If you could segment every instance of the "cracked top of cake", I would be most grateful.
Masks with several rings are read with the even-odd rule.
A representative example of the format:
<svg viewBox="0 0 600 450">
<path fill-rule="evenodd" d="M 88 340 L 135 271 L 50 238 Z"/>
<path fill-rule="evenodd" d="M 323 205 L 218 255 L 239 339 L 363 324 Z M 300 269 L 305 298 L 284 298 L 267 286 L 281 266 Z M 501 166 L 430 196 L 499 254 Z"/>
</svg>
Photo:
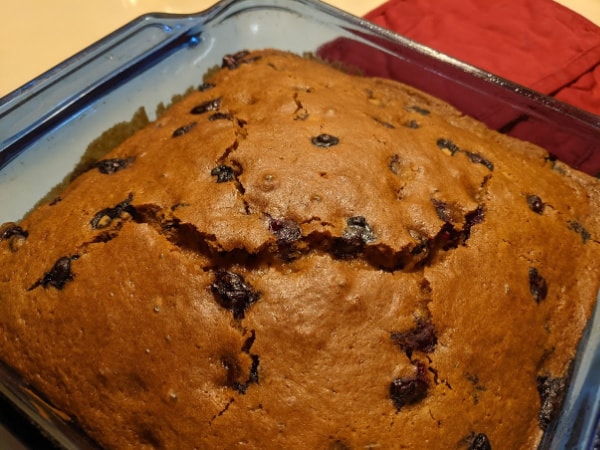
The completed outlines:
<svg viewBox="0 0 600 450">
<path fill-rule="evenodd" d="M 25 379 L 101 444 L 108 447 L 223 448 L 428 448 L 433 441 L 443 449 L 534 448 L 558 407 L 579 338 L 592 309 L 600 281 L 600 188 L 597 180 L 569 169 L 535 146 L 501 135 L 428 95 L 392 81 L 347 75 L 319 62 L 268 49 L 225 56 L 222 70 L 77 178 L 55 200 L 34 210 L 21 222 L 0 227 L 0 357 L 24 375 Z"/>
</svg>

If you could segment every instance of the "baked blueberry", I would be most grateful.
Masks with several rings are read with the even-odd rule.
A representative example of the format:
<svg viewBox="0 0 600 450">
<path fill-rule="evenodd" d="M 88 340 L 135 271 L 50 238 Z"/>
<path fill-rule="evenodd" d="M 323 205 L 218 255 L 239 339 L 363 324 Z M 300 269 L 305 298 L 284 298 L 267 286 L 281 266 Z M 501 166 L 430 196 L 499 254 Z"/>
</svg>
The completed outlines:
<svg viewBox="0 0 600 450">
<path fill-rule="evenodd" d="M 529 278 L 530 292 L 536 302 L 539 303 L 546 298 L 548 290 L 547 283 L 544 277 L 539 274 L 537 269 L 532 266 L 529 270 Z"/>
<path fill-rule="evenodd" d="M 222 164 L 221 164 L 211 170 L 211 175 L 216 177 L 217 183 L 221 183 L 230 181 L 234 180 L 236 175 L 235 171 L 232 167 Z"/>
<path fill-rule="evenodd" d="M 229 113 L 221 112 L 216 112 L 212 114 L 208 117 L 209 122 L 210 121 L 223 120 L 233 120 L 233 116 Z"/>
<path fill-rule="evenodd" d="M 388 122 L 383 120 L 376 117 L 373 117 L 374 121 L 381 125 L 385 128 L 390 129 L 395 129 L 395 126 Z"/>
<path fill-rule="evenodd" d="M 534 212 L 538 214 L 543 214 L 545 205 L 541 198 L 538 196 L 533 194 L 529 194 L 526 198 L 529 208 Z"/>
<path fill-rule="evenodd" d="M 172 136 L 174 137 L 178 137 L 186 134 L 194 128 L 197 124 L 197 122 L 192 122 L 190 123 L 182 126 L 178 128 L 173 132 Z"/>
<path fill-rule="evenodd" d="M 258 300 L 260 296 L 259 292 L 255 291 L 246 281 L 243 276 L 237 273 L 221 269 L 215 272 L 215 278 L 210 287 L 218 303 L 223 307 L 232 311 L 234 318 L 241 319 L 244 317 L 246 309 Z"/>
<path fill-rule="evenodd" d="M 415 377 L 405 377 L 394 379 L 390 385 L 389 390 L 390 397 L 396 408 L 398 410 L 405 406 L 417 403 L 421 401 L 427 396 L 429 384 L 426 378 L 424 364 L 417 362 L 417 371 Z"/>
<path fill-rule="evenodd" d="M 373 242 L 377 239 L 372 229 L 363 216 L 355 216 L 348 218 L 346 222 L 348 226 L 344 232 L 344 236 L 353 236 L 358 235 L 365 244 Z"/>
<path fill-rule="evenodd" d="M 483 165 L 491 171 L 494 171 L 494 164 L 482 156 L 478 153 L 476 153 L 465 150 L 464 152 L 471 162 L 481 164 Z"/>
<path fill-rule="evenodd" d="M 95 166 L 101 173 L 106 174 L 113 174 L 119 171 L 128 167 L 133 163 L 134 159 L 133 157 L 124 159 L 120 158 L 114 158 L 101 160 L 96 163 Z"/>
<path fill-rule="evenodd" d="M 492 450 L 490 442 L 487 436 L 483 433 L 478 433 L 473 435 L 473 438 L 469 447 L 469 450 Z"/>
<path fill-rule="evenodd" d="M 58 259 L 49 271 L 45 273 L 43 277 L 34 283 L 29 289 L 29 291 L 41 285 L 44 288 L 51 286 L 59 290 L 63 289 L 67 282 L 72 281 L 74 277 L 71 271 L 71 261 L 78 258 L 76 254 L 74 257 L 65 256 Z"/>
<path fill-rule="evenodd" d="M 430 199 L 436 211 L 438 218 L 446 223 L 452 223 L 451 213 L 447 203 L 443 201 L 436 199 Z"/>
<path fill-rule="evenodd" d="M 103 229 L 109 226 L 113 220 L 121 217 L 123 213 L 127 213 L 134 217 L 137 216 L 135 209 L 131 204 L 133 197 L 130 193 L 127 199 L 119 203 L 114 207 L 104 209 L 95 214 L 90 223 L 93 229 Z"/>
<path fill-rule="evenodd" d="M 323 133 L 311 138 L 311 143 L 318 147 L 324 148 L 328 148 L 339 144 L 339 138 L 332 135 L 325 133 Z"/>
<path fill-rule="evenodd" d="M 190 111 L 191 114 L 198 115 L 206 113 L 206 112 L 215 111 L 219 109 L 221 104 L 221 97 L 212 99 L 195 106 Z"/>
<path fill-rule="evenodd" d="M 377 238 L 367 221 L 363 216 L 355 216 L 347 219 L 347 225 L 341 237 L 335 238 L 333 242 L 333 252 L 335 257 L 342 259 L 347 259 L 354 258 L 364 250 L 365 245 L 376 240 Z"/>
<path fill-rule="evenodd" d="M 234 69 L 238 67 L 240 63 L 243 59 L 245 57 L 250 53 L 246 50 L 242 50 L 233 54 L 229 54 L 225 55 L 222 59 L 222 68 Z"/>
<path fill-rule="evenodd" d="M 451 155 L 453 155 L 457 152 L 461 150 L 460 149 L 452 140 L 443 138 L 439 138 L 436 142 L 437 146 L 442 150 L 446 150 L 450 152 Z"/>
<path fill-rule="evenodd" d="M 435 328 L 431 320 L 420 318 L 416 320 L 416 326 L 410 330 L 399 332 L 391 332 L 391 338 L 394 343 L 400 347 L 400 349 L 406 352 L 408 357 L 411 358 L 413 351 L 419 351 L 429 353 L 433 351 L 437 343 L 437 337 Z"/>
<path fill-rule="evenodd" d="M 416 112 L 421 115 L 426 116 L 427 116 L 431 113 L 430 112 L 428 109 L 418 106 L 414 105 L 407 108 L 410 110 Z"/>
<path fill-rule="evenodd" d="M 269 218 L 268 224 L 269 226 L 269 231 L 276 236 L 278 240 L 282 242 L 289 243 L 296 241 L 302 236 L 300 227 L 296 222 L 290 219 L 281 219 Z"/>
<path fill-rule="evenodd" d="M 538 415 L 538 422 L 541 429 L 546 430 L 560 409 L 562 405 L 567 385 L 565 378 L 557 377 L 537 376 L 537 389 L 540 396 L 541 406 Z"/>
<path fill-rule="evenodd" d="M 249 63 L 260 59 L 262 56 L 256 56 L 252 58 L 247 58 L 250 52 L 246 50 L 243 50 L 236 53 L 232 54 L 225 55 L 222 60 L 222 68 L 227 68 L 231 70 L 238 68 L 241 63 Z"/>
<path fill-rule="evenodd" d="M 21 227 L 13 223 L 7 223 L 0 226 L 0 241 L 9 239 L 16 236 L 25 239 L 29 236 L 29 233 Z"/>
<path fill-rule="evenodd" d="M 568 228 L 573 231 L 579 234 L 581 237 L 584 244 L 588 242 L 591 238 L 591 235 L 589 231 L 578 222 L 574 220 L 570 220 L 566 223 L 568 223 Z"/>
</svg>

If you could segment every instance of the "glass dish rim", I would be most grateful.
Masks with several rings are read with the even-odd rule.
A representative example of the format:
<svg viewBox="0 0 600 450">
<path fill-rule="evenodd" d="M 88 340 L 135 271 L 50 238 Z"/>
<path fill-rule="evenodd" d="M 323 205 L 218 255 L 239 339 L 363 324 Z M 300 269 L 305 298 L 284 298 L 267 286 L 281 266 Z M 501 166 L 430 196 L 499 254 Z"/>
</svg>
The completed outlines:
<svg viewBox="0 0 600 450">
<path fill-rule="evenodd" d="M 51 88 L 53 84 L 61 79 L 65 72 L 69 73 L 94 58 L 97 53 L 118 40 L 125 39 L 141 27 L 152 25 L 161 26 L 166 23 L 172 24 L 175 31 L 171 37 L 160 43 L 161 47 L 177 39 L 192 39 L 202 26 L 234 5 L 241 10 L 245 4 L 251 7 L 268 7 L 281 4 L 280 2 L 268 0 L 222 0 L 203 11 L 191 14 L 150 13 L 144 14 L 126 24 L 10 93 L 0 99 L 0 118 L 12 109 L 14 105 L 27 102 L 42 90 Z M 588 126 L 600 129 L 600 117 L 577 108 L 518 84 L 492 74 L 386 29 L 317 0 L 288 0 L 287 8 L 293 9 L 295 4 L 301 4 L 324 12 L 330 16 L 345 22 L 350 26 L 364 29 L 395 44 L 407 47 L 424 55 L 437 60 L 500 88 L 516 92 L 520 95 L 543 106 L 568 116 Z M 36 129 L 53 118 L 49 116 L 32 125 Z M 0 146 L 0 155 L 4 150 L 4 142 Z M 18 139 L 12 145 L 17 145 L 22 141 Z"/>
</svg>

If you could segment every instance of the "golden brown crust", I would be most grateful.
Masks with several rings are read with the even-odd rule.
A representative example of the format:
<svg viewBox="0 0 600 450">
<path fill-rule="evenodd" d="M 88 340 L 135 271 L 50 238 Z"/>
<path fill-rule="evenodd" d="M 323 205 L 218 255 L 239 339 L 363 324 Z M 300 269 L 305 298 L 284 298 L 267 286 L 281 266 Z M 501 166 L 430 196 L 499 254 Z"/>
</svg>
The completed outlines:
<svg viewBox="0 0 600 450">
<path fill-rule="evenodd" d="M 0 355 L 56 406 L 71 415 L 94 439 L 110 448 L 430 448 L 469 449 L 478 435 L 494 448 L 534 448 L 539 439 L 540 383 L 565 376 L 583 328 L 590 315 L 600 283 L 600 187 L 598 181 L 550 160 L 543 150 L 492 131 L 440 101 L 392 81 L 351 76 L 314 61 L 271 50 L 251 53 L 211 77 L 212 88 L 194 91 L 109 154 L 101 164 L 78 177 L 55 202 L 37 208 L 19 223 L 0 228 Z"/>
</svg>

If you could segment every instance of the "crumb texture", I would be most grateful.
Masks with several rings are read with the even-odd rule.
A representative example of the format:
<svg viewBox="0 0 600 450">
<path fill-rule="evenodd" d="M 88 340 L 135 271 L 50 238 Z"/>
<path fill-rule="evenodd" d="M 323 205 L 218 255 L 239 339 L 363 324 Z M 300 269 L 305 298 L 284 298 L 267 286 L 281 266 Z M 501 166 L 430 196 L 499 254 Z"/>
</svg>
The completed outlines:
<svg viewBox="0 0 600 450">
<path fill-rule="evenodd" d="M 58 198 L 33 210 L 23 221 L 0 227 L 0 356 L 56 407 L 66 413 L 95 440 L 107 448 L 362 449 L 366 448 L 533 449 L 558 409 L 576 347 L 600 286 L 600 182 L 566 167 L 535 146 L 501 135 L 428 95 L 389 80 L 364 78 L 344 73 L 317 61 L 271 50 L 227 54 L 221 70 L 72 181 Z"/>
</svg>

